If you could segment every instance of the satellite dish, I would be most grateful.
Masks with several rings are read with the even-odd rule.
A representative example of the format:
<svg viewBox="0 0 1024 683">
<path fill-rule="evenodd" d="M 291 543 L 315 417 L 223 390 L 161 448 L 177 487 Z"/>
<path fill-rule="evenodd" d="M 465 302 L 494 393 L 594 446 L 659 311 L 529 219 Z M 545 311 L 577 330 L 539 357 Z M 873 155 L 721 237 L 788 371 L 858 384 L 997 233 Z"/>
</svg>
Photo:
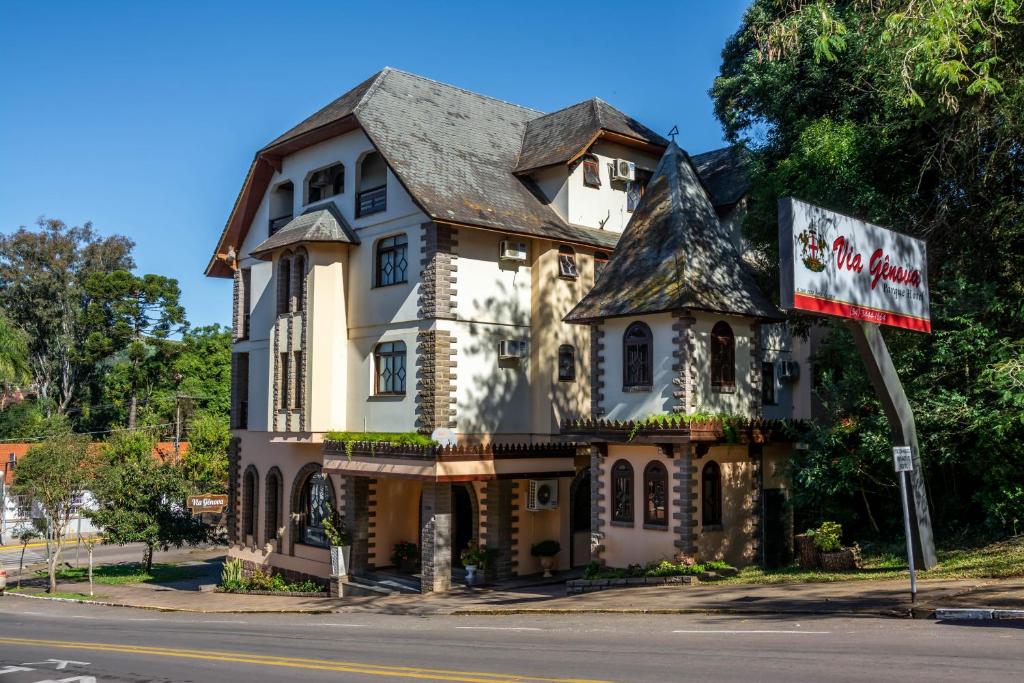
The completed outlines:
<svg viewBox="0 0 1024 683">
<path fill-rule="evenodd" d="M 433 430 L 430 438 L 442 446 L 449 447 L 453 447 L 457 445 L 457 439 L 454 431 L 449 428 L 440 427 Z"/>
</svg>

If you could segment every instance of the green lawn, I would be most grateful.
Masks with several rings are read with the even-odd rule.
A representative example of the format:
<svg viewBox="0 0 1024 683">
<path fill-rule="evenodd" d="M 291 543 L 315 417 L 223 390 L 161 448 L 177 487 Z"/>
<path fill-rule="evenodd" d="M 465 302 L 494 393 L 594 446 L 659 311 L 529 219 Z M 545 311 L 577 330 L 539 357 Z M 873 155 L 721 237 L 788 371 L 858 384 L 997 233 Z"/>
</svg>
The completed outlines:
<svg viewBox="0 0 1024 683">
<path fill-rule="evenodd" d="M 932 570 L 918 572 L 918 579 L 1016 578 L 1024 578 L 1024 536 L 973 548 L 937 549 L 939 566 Z M 908 578 L 906 558 L 900 551 L 893 549 L 866 551 L 862 553 L 863 569 L 844 572 L 830 572 L 803 569 L 796 566 L 768 570 L 757 567 L 743 568 L 737 576 L 716 581 L 717 584 L 752 584 L 807 583 Z"/>
<path fill-rule="evenodd" d="M 104 596 L 97 594 L 93 596 L 84 593 L 74 592 L 59 591 L 52 593 L 46 593 L 45 590 L 32 590 L 31 592 L 25 588 L 20 589 L 16 588 L 11 588 L 8 592 L 19 592 L 24 594 L 43 597 L 62 598 L 78 600 L 96 600 L 103 599 Z"/>
<path fill-rule="evenodd" d="M 141 563 L 126 563 L 94 567 L 93 574 L 94 584 L 120 585 L 146 582 L 157 583 L 171 582 L 191 578 L 205 569 L 201 566 L 187 566 L 168 564 L 154 564 L 150 573 L 145 572 Z M 58 581 L 88 581 L 88 570 L 85 566 L 79 568 L 66 568 L 58 571 L 57 576 Z M 36 573 L 43 578 L 48 574 L 44 571 Z"/>
</svg>

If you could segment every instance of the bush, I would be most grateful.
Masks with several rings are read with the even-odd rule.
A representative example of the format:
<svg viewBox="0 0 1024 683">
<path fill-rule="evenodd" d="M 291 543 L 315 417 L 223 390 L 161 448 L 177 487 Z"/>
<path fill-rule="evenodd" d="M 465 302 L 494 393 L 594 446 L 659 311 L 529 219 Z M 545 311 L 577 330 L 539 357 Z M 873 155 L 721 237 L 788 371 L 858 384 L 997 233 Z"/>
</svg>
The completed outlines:
<svg viewBox="0 0 1024 683">
<path fill-rule="evenodd" d="M 251 591 L 274 592 L 324 592 L 324 587 L 315 581 L 307 579 L 299 582 L 288 583 L 282 575 L 274 573 L 272 569 L 256 568 L 248 578 L 243 578 L 241 561 L 237 559 L 229 559 L 224 564 L 222 572 L 220 588 L 226 592 L 244 592 Z"/>
<path fill-rule="evenodd" d="M 822 523 L 820 527 L 813 532 L 813 539 L 816 547 L 823 552 L 833 552 L 841 549 L 842 528 L 840 524 L 835 522 L 827 521 Z"/>
<path fill-rule="evenodd" d="M 240 560 L 232 558 L 225 561 L 222 569 L 221 582 L 222 589 L 229 592 L 241 590 L 243 585 L 242 565 Z"/>
<path fill-rule="evenodd" d="M 545 540 L 532 545 L 531 550 L 531 555 L 535 557 L 554 557 L 560 552 L 561 547 L 558 541 L 554 540 Z"/>
</svg>

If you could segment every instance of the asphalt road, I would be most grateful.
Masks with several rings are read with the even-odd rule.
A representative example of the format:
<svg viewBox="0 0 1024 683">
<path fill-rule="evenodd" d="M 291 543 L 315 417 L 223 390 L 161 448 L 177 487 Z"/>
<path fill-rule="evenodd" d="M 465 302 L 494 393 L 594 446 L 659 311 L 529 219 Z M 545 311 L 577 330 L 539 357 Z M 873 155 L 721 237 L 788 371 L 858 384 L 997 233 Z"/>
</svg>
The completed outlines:
<svg viewBox="0 0 1024 683">
<path fill-rule="evenodd" d="M 920 620 L 827 618 L 758 618 L 686 616 L 595 615 L 443 616 L 421 617 L 376 614 L 254 615 L 161 613 L 7 597 L 0 599 L 0 683 L 217 681 L 224 683 L 266 681 L 469 681 L 473 682 L 594 680 L 631 681 L 859 681 L 1007 681 L 1024 679 L 1024 629 L 1018 624 L 957 625 Z"/>
<path fill-rule="evenodd" d="M 94 565 L 127 562 L 142 562 L 144 548 L 143 544 L 128 544 L 124 546 L 98 545 L 94 548 Z M 25 550 L 24 563 L 27 576 L 36 570 L 45 569 L 47 552 L 44 543 L 36 542 Z M 79 549 L 72 540 L 61 552 L 61 566 L 77 566 L 86 567 L 88 563 L 88 552 L 84 543 Z M 9 578 L 17 573 L 21 556 L 21 544 L 9 544 L 0 548 L 0 561 L 7 570 Z M 154 554 L 154 561 L 158 563 L 172 559 L 180 562 L 188 552 L 187 548 L 183 550 L 175 549 L 166 552 L 158 551 Z M 0 683 L 5 683 L 1 678 Z"/>
</svg>

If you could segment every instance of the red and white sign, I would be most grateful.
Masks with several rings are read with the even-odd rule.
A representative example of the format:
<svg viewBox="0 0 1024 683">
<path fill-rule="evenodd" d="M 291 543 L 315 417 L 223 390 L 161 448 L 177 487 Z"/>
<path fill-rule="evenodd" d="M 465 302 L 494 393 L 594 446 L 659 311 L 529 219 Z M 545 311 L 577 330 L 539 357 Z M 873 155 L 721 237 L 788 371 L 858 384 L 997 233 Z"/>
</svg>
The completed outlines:
<svg viewBox="0 0 1024 683">
<path fill-rule="evenodd" d="M 924 332 L 931 332 L 928 294 L 926 245 L 923 241 L 841 214 L 791 198 L 779 199 L 780 280 L 782 308 L 837 316 Z"/>
</svg>

